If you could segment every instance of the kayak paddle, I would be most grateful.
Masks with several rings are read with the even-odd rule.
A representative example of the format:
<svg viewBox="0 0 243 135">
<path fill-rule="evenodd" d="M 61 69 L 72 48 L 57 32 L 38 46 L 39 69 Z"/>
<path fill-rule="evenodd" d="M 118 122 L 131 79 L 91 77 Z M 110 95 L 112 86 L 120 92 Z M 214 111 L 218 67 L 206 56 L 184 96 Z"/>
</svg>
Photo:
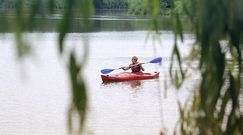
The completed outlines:
<svg viewBox="0 0 243 135">
<path fill-rule="evenodd" d="M 103 74 L 107 74 L 115 70 L 118 70 L 116 69 L 102 69 L 101 72 Z M 119 67 L 119 69 L 120 69 L 120 68 Z"/>
<path fill-rule="evenodd" d="M 159 63 L 163 60 L 162 59 L 161 57 L 156 57 L 158 58 L 155 58 L 152 60 L 146 63 L 139 63 L 141 64 L 154 63 Z M 102 69 L 101 72 L 103 74 L 107 74 L 115 70 L 121 69 L 122 68 L 119 68 L 115 69 Z"/>
<path fill-rule="evenodd" d="M 155 58 L 152 60 L 146 63 L 139 63 L 141 64 L 154 63 L 159 63 L 163 60 L 162 59 L 161 57 L 156 57 L 158 58 Z"/>
</svg>

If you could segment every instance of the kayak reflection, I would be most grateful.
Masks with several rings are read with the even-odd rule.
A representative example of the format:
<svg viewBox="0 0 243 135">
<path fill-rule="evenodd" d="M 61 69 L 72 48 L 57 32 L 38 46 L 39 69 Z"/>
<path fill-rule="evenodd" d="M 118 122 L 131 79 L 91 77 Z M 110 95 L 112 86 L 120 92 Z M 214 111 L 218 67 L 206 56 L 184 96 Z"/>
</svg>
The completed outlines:
<svg viewBox="0 0 243 135">
<path fill-rule="evenodd" d="M 103 85 L 107 86 L 116 84 L 129 85 L 130 85 L 131 88 L 139 88 L 140 87 L 142 83 L 141 84 L 141 80 L 131 80 L 133 81 L 129 81 L 117 82 L 102 82 Z"/>
</svg>

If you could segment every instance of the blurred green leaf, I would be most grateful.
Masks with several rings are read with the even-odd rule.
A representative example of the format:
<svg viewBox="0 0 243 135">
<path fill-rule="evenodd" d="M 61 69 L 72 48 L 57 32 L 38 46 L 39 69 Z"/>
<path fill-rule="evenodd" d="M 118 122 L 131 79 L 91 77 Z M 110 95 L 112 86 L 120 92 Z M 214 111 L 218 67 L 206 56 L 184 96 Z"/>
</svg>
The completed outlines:
<svg viewBox="0 0 243 135">
<path fill-rule="evenodd" d="M 75 0 L 66 0 L 65 3 L 66 1 L 65 5 L 63 18 L 61 23 L 59 27 L 59 39 L 58 37 L 59 43 L 59 50 L 61 54 L 63 52 L 63 48 L 64 44 L 63 43 L 65 36 L 68 31 L 70 27 L 71 21 L 73 16 L 73 12 L 72 9 L 73 9 L 75 4 Z"/>
<path fill-rule="evenodd" d="M 72 102 L 68 114 L 69 112 L 69 117 L 68 121 L 69 129 L 70 133 L 73 133 L 73 129 L 72 124 L 74 122 L 72 119 L 72 117 L 77 116 L 72 114 L 78 113 L 79 125 L 80 125 L 78 134 L 79 132 L 80 134 L 83 130 L 84 123 L 86 114 L 87 106 L 87 98 L 86 87 L 84 81 L 80 75 L 80 73 L 81 65 L 77 63 L 76 57 L 75 56 L 73 52 L 70 54 L 69 63 L 69 69 L 71 81 L 72 87 Z"/>
</svg>

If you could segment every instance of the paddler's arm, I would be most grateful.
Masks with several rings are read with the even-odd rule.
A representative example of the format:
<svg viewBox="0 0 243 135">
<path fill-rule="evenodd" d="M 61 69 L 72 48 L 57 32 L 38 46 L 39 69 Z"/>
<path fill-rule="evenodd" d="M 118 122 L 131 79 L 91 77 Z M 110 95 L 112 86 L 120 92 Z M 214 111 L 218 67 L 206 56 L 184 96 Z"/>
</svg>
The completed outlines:
<svg viewBox="0 0 243 135">
<path fill-rule="evenodd" d="M 131 68 L 130 64 L 128 67 L 120 67 L 119 69 L 127 70 Z"/>
<path fill-rule="evenodd" d="M 139 65 L 142 71 L 144 71 L 144 68 L 142 66 L 143 63 L 140 63 Z"/>
</svg>

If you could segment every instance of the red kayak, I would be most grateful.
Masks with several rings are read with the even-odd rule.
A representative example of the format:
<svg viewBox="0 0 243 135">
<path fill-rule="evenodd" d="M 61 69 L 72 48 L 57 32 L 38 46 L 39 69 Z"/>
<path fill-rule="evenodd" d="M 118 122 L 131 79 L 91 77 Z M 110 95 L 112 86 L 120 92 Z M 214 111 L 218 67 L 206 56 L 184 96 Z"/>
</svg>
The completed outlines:
<svg viewBox="0 0 243 135">
<path fill-rule="evenodd" d="M 114 82 L 125 81 L 138 80 L 153 79 L 158 78 L 159 76 L 159 72 L 149 73 L 136 73 L 126 72 L 122 72 L 120 73 L 109 75 L 101 75 L 101 77 L 104 83 L 105 82 Z"/>
</svg>

